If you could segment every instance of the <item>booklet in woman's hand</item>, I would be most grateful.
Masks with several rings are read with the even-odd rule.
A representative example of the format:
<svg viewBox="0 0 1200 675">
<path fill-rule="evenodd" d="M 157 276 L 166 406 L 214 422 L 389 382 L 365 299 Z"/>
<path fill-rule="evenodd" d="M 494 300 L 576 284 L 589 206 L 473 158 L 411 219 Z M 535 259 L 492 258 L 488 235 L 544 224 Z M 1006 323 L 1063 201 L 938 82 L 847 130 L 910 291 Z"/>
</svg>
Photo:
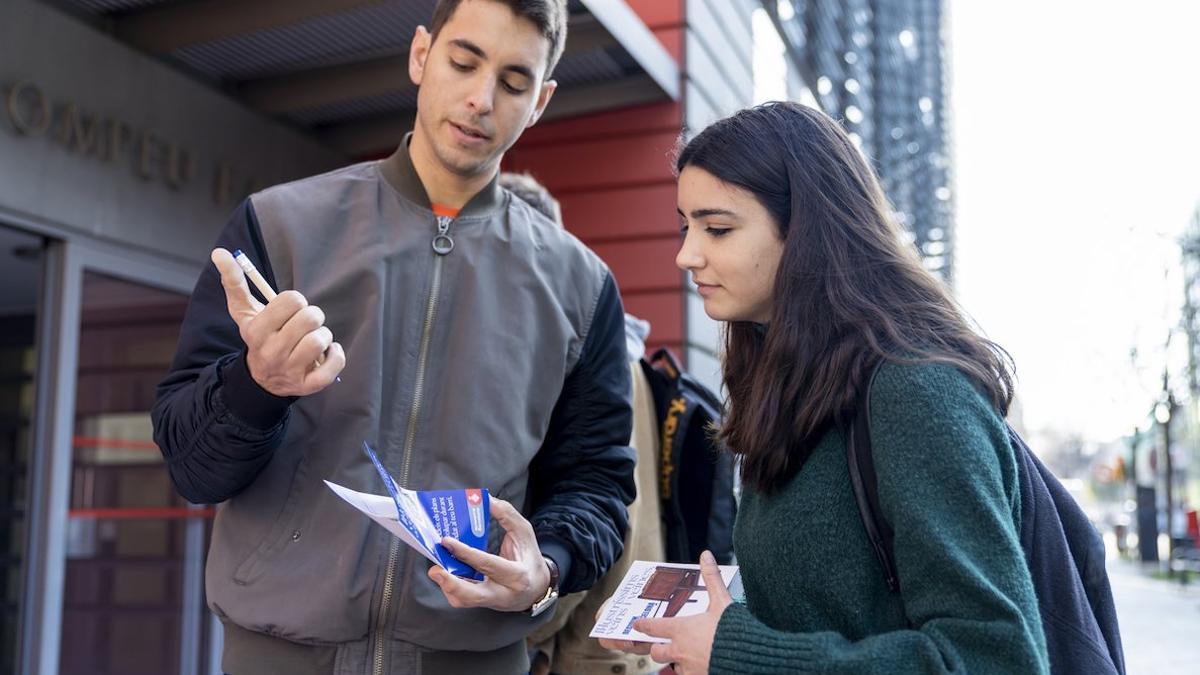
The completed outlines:
<svg viewBox="0 0 1200 675">
<path fill-rule="evenodd" d="M 658 617 L 680 617 L 700 614 L 708 609 L 709 596 L 698 564 L 679 564 L 643 561 L 634 561 L 623 580 L 604 607 L 589 637 L 640 642 L 668 642 L 664 639 L 648 636 L 633 629 L 632 625 L 636 619 Z M 725 587 L 733 586 L 739 568 L 735 565 L 723 565 L 719 567 Z"/>
<path fill-rule="evenodd" d="M 482 488 L 423 491 L 408 490 L 397 486 L 372 449 L 364 442 L 364 449 L 383 480 L 389 496 L 375 495 L 356 491 L 328 481 L 324 481 L 337 495 L 391 532 L 431 561 L 455 575 L 469 580 L 483 581 L 483 574 L 453 557 L 440 543 L 442 536 L 451 537 L 479 550 L 486 551 L 490 508 L 488 491 Z"/>
</svg>

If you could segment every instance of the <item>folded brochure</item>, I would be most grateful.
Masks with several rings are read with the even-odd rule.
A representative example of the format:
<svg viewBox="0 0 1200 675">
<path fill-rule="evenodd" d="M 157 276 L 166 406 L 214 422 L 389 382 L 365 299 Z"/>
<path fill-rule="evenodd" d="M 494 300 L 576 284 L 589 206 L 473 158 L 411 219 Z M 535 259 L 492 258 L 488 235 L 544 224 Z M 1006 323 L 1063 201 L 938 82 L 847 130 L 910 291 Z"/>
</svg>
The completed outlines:
<svg viewBox="0 0 1200 675">
<path fill-rule="evenodd" d="M 451 537 L 477 549 L 486 551 L 489 516 L 489 492 L 483 488 L 426 491 L 416 491 L 398 487 L 369 445 L 364 442 L 364 448 L 382 479 L 389 496 L 374 495 L 353 490 L 326 480 L 326 485 L 348 503 L 391 532 L 435 564 L 440 565 L 452 574 L 471 580 L 482 581 L 483 575 L 468 565 L 456 559 L 440 543 L 443 536 Z"/>
<path fill-rule="evenodd" d="M 698 564 L 680 564 L 644 561 L 634 561 L 597 620 L 589 637 L 642 642 L 669 642 L 665 639 L 648 636 L 633 629 L 633 623 L 640 618 L 665 617 L 680 617 L 700 614 L 707 610 L 709 603 L 708 593 Z M 719 566 L 722 579 L 727 588 L 734 583 L 738 570 L 736 565 Z"/>
</svg>

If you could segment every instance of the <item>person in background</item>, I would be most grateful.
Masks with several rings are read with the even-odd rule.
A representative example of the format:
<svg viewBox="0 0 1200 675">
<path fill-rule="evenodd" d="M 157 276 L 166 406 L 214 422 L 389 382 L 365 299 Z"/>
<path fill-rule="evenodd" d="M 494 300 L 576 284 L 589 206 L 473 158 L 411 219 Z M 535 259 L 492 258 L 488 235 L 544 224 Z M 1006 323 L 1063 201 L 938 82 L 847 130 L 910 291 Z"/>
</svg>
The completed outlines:
<svg viewBox="0 0 1200 675">
<path fill-rule="evenodd" d="M 636 475 L 637 497 L 629 507 L 629 524 L 623 554 L 604 577 L 589 591 L 571 594 L 559 599 L 554 619 L 537 630 L 528 640 L 531 657 L 531 675 L 610 675 L 615 672 L 632 675 L 658 672 L 663 667 L 644 654 L 630 654 L 604 647 L 589 637 L 596 612 L 617 587 L 634 560 L 663 560 L 664 548 L 657 476 L 659 441 L 657 419 L 652 393 L 639 362 L 645 351 L 645 343 L 650 331 L 649 322 L 625 313 L 626 342 L 633 384 L 633 429 L 630 443 L 638 454 Z M 562 217 L 560 204 L 543 185 L 528 173 L 501 172 L 499 179 L 501 185 L 561 226 Z"/>
<path fill-rule="evenodd" d="M 429 29 L 417 28 L 409 54 L 409 75 L 418 88 L 415 126 L 390 156 L 252 194 L 227 224 L 190 300 L 172 368 L 159 387 L 153 414 L 156 439 L 177 490 L 192 503 L 219 503 L 207 560 L 207 600 L 224 627 L 223 671 L 232 675 L 349 675 L 395 673 L 509 675 L 529 669 L 525 638 L 549 617 L 557 594 L 589 589 L 621 554 L 634 483 L 634 453 L 628 446 L 632 414 L 622 305 L 612 273 L 592 251 L 496 183 L 500 160 L 525 129 L 536 123 L 557 87 L 551 77 L 566 40 L 567 0 L 438 0 Z M 485 487 L 493 494 L 490 554 L 445 539 L 449 552 L 487 576 L 478 585 L 447 574 L 339 499 L 322 481 L 380 494 L 384 487 L 361 447 L 368 442 L 402 487 L 416 490 Z M 243 250 L 279 295 L 269 301 L 253 296 L 231 250 Z"/>
<path fill-rule="evenodd" d="M 840 125 L 815 109 L 792 103 L 772 103 L 739 112 L 708 127 L 684 145 L 678 156 L 678 208 L 685 237 L 675 263 L 692 277 L 709 316 L 724 323 L 723 373 L 729 396 L 720 436 L 742 462 L 743 494 L 735 525 L 734 546 L 744 585 L 745 603 L 733 603 L 708 552 L 699 561 L 711 600 L 707 612 L 695 616 L 638 620 L 635 629 L 670 641 L 662 644 L 603 641 L 607 645 L 672 663 L 678 673 L 971 673 L 975 675 L 1048 672 L 1046 644 L 1032 580 L 1019 542 L 1020 496 L 1016 460 L 1003 420 L 1012 398 L 1012 363 L 1004 351 L 972 330 L 944 284 L 924 269 L 911 245 L 905 243 L 874 173 Z M 865 387 L 869 390 L 869 425 L 882 516 L 892 524 L 900 591 L 890 592 L 862 524 L 848 471 L 845 428 Z"/>
<path fill-rule="evenodd" d="M 561 228 L 563 220 L 560 203 L 552 196 L 548 190 L 529 173 L 521 173 L 504 171 L 499 174 L 499 184 Z"/>
</svg>

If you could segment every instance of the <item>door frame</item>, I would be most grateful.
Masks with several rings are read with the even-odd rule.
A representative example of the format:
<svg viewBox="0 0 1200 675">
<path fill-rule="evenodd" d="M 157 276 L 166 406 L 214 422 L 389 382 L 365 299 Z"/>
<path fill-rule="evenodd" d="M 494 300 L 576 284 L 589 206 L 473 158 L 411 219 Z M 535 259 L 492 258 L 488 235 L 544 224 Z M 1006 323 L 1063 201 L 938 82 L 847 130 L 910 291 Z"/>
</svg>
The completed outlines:
<svg viewBox="0 0 1200 675">
<path fill-rule="evenodd" d="M 89 271 L 189 296 L 200 268 L 142 250 L 100 242 L 49 238 L 45 250 L 37 325 L 37 357 L 32 448 L 30 463 L 24 596 L 21 612 L 18 672 L 34 675 L 57 675 L 59 671 L 65 579 L 66 543 L 72 462 L 76 387 L 84 274 Z M 181 675 L 196 675 L 203 627 L 199 604 L 203 602 L 203 520 L 189 518 L 183 577 L 181 656 Z M 219 664 L 210 660 L 210 669 L 219 672 Z M 220 639 L 220 631 L 209 631 L 214 640 Z"/>
</svg>

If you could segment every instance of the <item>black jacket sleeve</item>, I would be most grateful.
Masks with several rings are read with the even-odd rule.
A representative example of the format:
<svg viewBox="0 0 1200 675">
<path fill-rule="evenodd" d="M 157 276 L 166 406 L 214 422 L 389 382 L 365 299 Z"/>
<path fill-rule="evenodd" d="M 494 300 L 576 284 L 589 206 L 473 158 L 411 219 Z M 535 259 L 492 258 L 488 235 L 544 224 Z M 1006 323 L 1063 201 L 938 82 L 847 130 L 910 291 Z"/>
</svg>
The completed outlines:
<svg viewBox="0 0 1200 675">
<path fill-rule="evenodd" d="M 631 380 L 624 330 L 624 313 L 615 282 L 609 274 L 602 291 L 577 364 L 567 378 L 551 418 L 546 438 L 531 467 L 530 490 L 533 506 L 531 520 L 542 551 L 560 566 L 560 592 L 569 593 L 590 588 L 621 555 L 628 522 L 627 506 L 635 498 L 635 453 L 629 445 L 632 425 Z"/>
<path fill-rule="evenodd" d="M 152 414 L 154 438 L 164 456 L 173 483 L 181 495 L 192 503 L 218 503 L 235 495 L 254 480 L 283 438 L 292 398 L 278 397 L 261 388 L 251 377 L 238 327 L 229 315 L 220 276 L 212 264 L 205 265 L 189 301 L 174 358 L 167 376 L 158 386 Z M 235 211 L 215 244 L 231 251 L 242 249 L 274 288 L 275 281 L 251 203 L 248 199 Z"/>
</svg>

